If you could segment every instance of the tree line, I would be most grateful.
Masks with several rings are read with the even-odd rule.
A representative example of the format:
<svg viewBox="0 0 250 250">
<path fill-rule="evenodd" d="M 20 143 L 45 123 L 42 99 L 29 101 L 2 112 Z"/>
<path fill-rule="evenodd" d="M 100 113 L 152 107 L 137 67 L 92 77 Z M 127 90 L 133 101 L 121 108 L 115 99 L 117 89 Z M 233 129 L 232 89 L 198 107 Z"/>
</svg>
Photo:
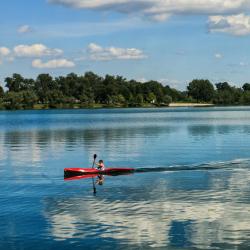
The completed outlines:
<svg viewBox="0 0 250 250">
<path fill-rule="evenodd" d="M 245 83 L 241 88 L 233 86 L 226 82 L 218 83 L 214 85 L 208 80 L 200 79 L 196 79 L 190 82 L 185 91 L 181 91 L 162 84 L 156 81 L 149 81 L 142 83 L 135 80 L 128 80 L 120 76 L 107 75 L 102 77 L 92 72 L 87 72 L 83 75 L 79 75 L 72 73 L 65 76 L 53 77 L 48 74 L 39 74 L 36 79 L 26 78 L 19 74 L 14 74 L 10 77 L 5 78 L 5 91 L 0 85 L 0 109 L 22 109 L 45 108 L 69 108 L 100 107 L 136 107 L 159 106 L 167 106 L 172 102 L 197 102 L 212 103 L 222 105 L 235 105 L 242 104 L 246 105 L 250 104 L 250 83 Z"/>
</svg>

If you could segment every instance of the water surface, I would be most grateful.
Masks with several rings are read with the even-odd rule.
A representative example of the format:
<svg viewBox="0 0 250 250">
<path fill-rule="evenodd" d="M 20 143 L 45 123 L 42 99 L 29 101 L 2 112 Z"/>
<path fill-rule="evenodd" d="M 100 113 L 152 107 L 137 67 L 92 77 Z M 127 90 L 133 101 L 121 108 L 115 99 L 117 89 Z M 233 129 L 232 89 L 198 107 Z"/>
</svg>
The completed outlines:
<svg viewBox="0 0 250 250">
<path fill-rule="evenodd" d="M 250 239 L 250 108 L 246 107 L 213 108 L 126 109 L 76 110 L 61 110 L 0 112 L 0 207 L 1 211 L 0 236 L 0 249 L 136 249 L 140 248 L 145 249 L 155 248 L 164 249 L 250 249 Z M 94 152 L 105 161 L 106 165 L 116 167 L 133 167 L 138 170 L 135 174 L 126 176 L 106 177 L 104 185 L 97 187 L 97 195 L 93 196 L 92 179 L 84 179 L 76 181 L 63 181 L 63 171 L 64 167 L 91 167 Z"/>
</svg>

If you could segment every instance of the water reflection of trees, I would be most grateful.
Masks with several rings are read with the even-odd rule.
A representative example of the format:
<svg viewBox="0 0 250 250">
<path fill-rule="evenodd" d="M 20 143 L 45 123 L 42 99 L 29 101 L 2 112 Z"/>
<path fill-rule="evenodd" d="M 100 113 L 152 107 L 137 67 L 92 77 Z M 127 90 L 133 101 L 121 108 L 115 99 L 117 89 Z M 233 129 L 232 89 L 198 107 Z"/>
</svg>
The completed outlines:
<svg viewBox="0 0 250 250">
<path fill-rule="evenodd" d="M 168 126 L 162 127 L 156 127 L 145 127 L 123 128 L 117 128 L 95 129 L 74 129 L 44 130 L 18 131 L 8 131 L 4 133 L 5 141 L 5 145 L 17 145 L 26 143 L 27 141 L 31 141 L 42 146 L 54 142 L 60 142 L 71 145 L 76 142 L 85 142 L 91 141 L 104 140 L 107 142 L 111 141 L 115 138 L 128 138 L 133 137 L 137 134 L 148 136 L 155 135 L 163 133 L 170 133 L 177 130 L 176 128 Z"/>
<path fill-rule="evenodd" d="M 192 135 L 192 136 L 196 136 L 205 137 L 211 135 L 215 133 L 215 127 L 211 125 L 191 125 L 187 127 L 188 133 Z"/>
<path fill-rule="evenodd" d="M 189 134 L 196 137 L 200 137 L 202 138 L 214 135 L 235 134 L 233 133 L 244 134 L 250 134 L 250 126 L 242 125 L 216 125 L 208 124 L 210 125 L 202 124 L 197 124 L 193 125 L 188 125 L 187 128 Z"/>
<path fill-rule="evenodd" d="M 43 152 L 49 151 L 51 152 L 58 153 L 64 151 L 70 151 L 81 148 L 84 151 L 93 153 L 103 149 L 112 151 L 112 149 L 123 148 L 123 150 L 129 150 L 133 151 L 132 147 L 136 148 L 145 146 L 146 138 L 153 138 L 163 134 L 167 135 L 177 130 L 178 129 L 170 126 L 160 127 L 155 126 L 153 127 L 142 127 L 120 128 L 90 129 L 65 129 L 53 130 L 49 129 L 45 130 L 32 130 L 28 131 L 24 130 L 10 131 L 6 131 L 1 134 L 3 141 L 2 149 L 4 150 L 6 154 L 12 154 L 12 151 L 16 155 L 20 154 L 23 159 L 28 159 L 32 151 L 35 155 L 39 155 Z M 142 144 L 139 143 L 141 139 Z"/>
</svg>

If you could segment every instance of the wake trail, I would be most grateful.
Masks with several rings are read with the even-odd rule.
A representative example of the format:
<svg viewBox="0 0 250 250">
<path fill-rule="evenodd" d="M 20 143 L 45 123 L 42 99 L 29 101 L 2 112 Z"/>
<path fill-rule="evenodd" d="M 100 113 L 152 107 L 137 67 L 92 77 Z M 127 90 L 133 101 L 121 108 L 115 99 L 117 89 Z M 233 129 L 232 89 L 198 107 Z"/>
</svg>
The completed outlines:
<svg viewBox="0 0 250 250">
<path fill-rule="evenodd" d="M 178 165 L 172 166 L 156 167 L 152 167 L 136 168 L 134 172 L 137 173 L 159 172 L 167 172 L 188 171 L 208 171 L 224 169 L 238 169 L 249 168 L 250 170 L 250 159 L 236 159 L 236 160 L 225 162 L 217 162 L 205 163 L 197 165 Z"/>
</svg>

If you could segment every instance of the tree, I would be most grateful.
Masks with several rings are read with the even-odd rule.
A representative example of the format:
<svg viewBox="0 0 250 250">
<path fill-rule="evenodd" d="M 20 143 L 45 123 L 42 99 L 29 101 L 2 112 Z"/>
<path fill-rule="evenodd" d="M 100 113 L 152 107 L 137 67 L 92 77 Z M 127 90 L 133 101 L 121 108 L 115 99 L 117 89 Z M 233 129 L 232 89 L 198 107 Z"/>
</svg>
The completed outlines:
<svg viewBox="0 0 250 250">
<path fill-rule="evenodd" d="M 27 91 L 23 91 L 19 93 L 22 94 L 22 104 L 23 108 L 27 109 L 28 107 L 29 109 L 33 108 L 35 103 L 37 103 L 38 99 L 38 98 L 34 91 L 30 90 L 25 90 Z"/>
<path fill-rule="evenodd" d="M 47 94 L 49 90 L 53 90 L 55 86 L 54 81 L 53 83 L 53 78 L 48 74 L 39 74 L 37 78 L 35 84 L 35 90 L 40 102 L 43 103 L 47 103 L 48 101 Z"/>
<path fill-rule="evenodd" d="M 186 95 L 184 93 L 173 88 L 168 87 L 170 86 L 165 86 L 164 89 L 164 93 L 172 98 L 172 101 L 183 101 L 186 97 Z"/>
<path fill-rule="evenodd" d="M 119 91 L 121 95 L 123 95 L 127 102 L 128 101 L 132 98 L 132 93 L 130 91 L 128 85 L 127 87 L 127 83 L 123 84 L 125 85 L 121 85 Z"/>
<path fill-rule="evenodd" d="M 0 86 L 0 98 L 3 98 L 4 95 L 4 91 L 1 85 Z"/>
<path fill-rule="evenodd" d="M 164 86 L 160 83 L 156 81 L 150 81 L 142 83 L 134 80 L 127 80 L 120 76 L 107 75 L 103 78 L 91 72 L 87 72 L 83 75 L 79 76 L 75 73 L 71 73 L 66 76 L 60 76 L 55 79 L 48 74 L 41 74 L 37 76 L 36 80 L 25 78 L 19 74 L 15 74 L 5 79 L 7 89 L 6 93 L 0 85 L 0 108 L 5 107 L 9 109 L 14 109 L 33 108 L 35 103 L 49 104 L 46 106 L 55 108 L 64 106 L 67 107 L 74 106 L 85 107 L 97 103 L 105 105 L 119 105 L 140 106 L 144 103 L 149 103 L 157 105 L 167 105 L 172 101 L 208 102 L 212 101 L 216 104 L 250 104 L 250 83 L 246 83 L 240 88 L 233 86 L 226 82 L 221 82 L 216 84 L 216 91 L 210 81 L 202 79 L 195 79 L 188 84 L 187 91 L 180 91 L 168 86 Z"/>
<path fill-rule="evenodd" d="M 215 84 L 218 91 L 231 91 L 232 89 L 232 87 L 226 82 L 223 82 Z"/>
<path fill-rule="evenodd" d="M 7 87 L 9 91 L 13 91 L 16 92 L 24 90 L 26 84 L 25 83 L 25 79 L 19 74 L 15 73 L 11 76 L 13 77 L 9 77 L 5 78 L 6 85 L 4 86 Z"/>
<path fill-rule="evenodd" d="M 0 86 L 0 109 L 4 109 L 3 99 L 4 95 L 4 91 L 1 85 Z"/>
<path fill-rule="evenodd" d="M 11 91 L 13 92 L 7 92 L 4 97 L 5 107 L 8 109 L 14 110 L 15 109 L 22 109 L 23 96 L 21 92 L 15 92 Z"/>
<path fill-rule="evenodd" d="M 142 94 L 138 94 L 135 99 L 135 103 L 138 105 L 144 104 L 142 103 L 144 102 L 143 95 Z"/>
<path fill-rule="evenodd" d="M 146 99 L 149 103 L 155 103 L 156 99 L 156 95 L 152 92 L 151 92 L 147 94 Z"/>
<path fill-rule="evenodd" d="M 50 107 L 55 108 L 57 104 L 58 104 L 62 103 L 63 99 L 63 95 L 61 91 L 57 89 L 52 89 L 54 90 L 48 90 L 47 93 L 47 99 L 50 106 Z"/>
<path fill-rule="evenodd" d="M 214 95 L 215 91 L 214 92 L 214 87 L 210 81 L 208 80 L 198 79 L 196 79 L 189 83 L 189 84 L 187 88 L 188 91 L 188 95 L 192 97 L 198 101 L 208 102 L 211 101 Z"/>
<path fill-rule="evenodd" d="M 214 99 L 214 103 L 219 104 L 227 105 L 234 104 L 239 104 L 242 98 L 241 99 L 242 93 L 242 89 L 231 86 L 226 82 L 221 82 L 223 83 L 217 83 L 216 86 L 217 89 L 216 94 Z"/>
<path fill-rule="evenodd" d="M 168 95 L 165 95 L 163 100 L 163 104 L 168 105 L 172 102 L 172 97 Z"/>
<path fill-rule="evenodd" d="M 154 94 L 156 98 L 155 97 L 155 102 L 160 103 L 162 103 L 164 98 L 164 89 L 161 83 L 160 83 L 156 81 L 150 81 L 142 84 L 142 90 L 144 97 L 145 101 L 150 93 L 152 93 Z"/>
<path fill-rule="evenodd" d="M 114 95 L 110 97 L 111 103 L 116 104 L 124 104 L 126 101 L 124 97 L 125 96 L 123 96 L 120 94 L 116 95 Z"/>
<path fill-rule="evenodd" d="M 249 83 L 245 83 L 242 87 L 244 91 L 250 91 L 250 84 Z"/>
<path fill-rule="evenodd" d="M 32 79 L 24 79 L 24 82 L 22 83 L 24 83 L 22 87 L 22 90 L 26 90 L 33 91 L 35 90 L 35 81 Z"/>
<path fill-rule="evenodd" d="M 240 103 L 246 105 L 250 105 L 250 91 L 244 91 L 243 95 L 241 97 Z"/>
<path fill-rule="evenodd" d="M 89 101 L 89 97 L 85 94 L 83 93 L 79 98 L 79 99 L 82 104 L 86 104 L 91 103 Z"/>
</svg>

